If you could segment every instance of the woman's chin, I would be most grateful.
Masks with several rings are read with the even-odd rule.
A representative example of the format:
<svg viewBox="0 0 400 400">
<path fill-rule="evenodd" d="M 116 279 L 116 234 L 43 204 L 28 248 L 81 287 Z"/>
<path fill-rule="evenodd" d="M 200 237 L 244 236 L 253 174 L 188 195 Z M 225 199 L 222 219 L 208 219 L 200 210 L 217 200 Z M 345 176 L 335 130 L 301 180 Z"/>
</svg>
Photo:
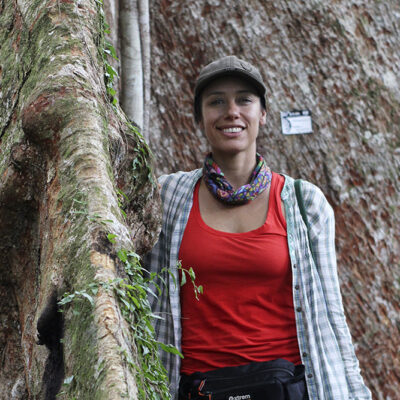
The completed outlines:
<svg viewBox="0 0 400 400">
<path fill-rule="evenodd" d="M 251 153 L 251 154 L 255 153 L 255 147 L 249 147 L 242 145 L 238 143 L 230 143 L 230 145 L 221 146 L 217 147 L 211 147 L 211 150 L 213 154 L 217 154 L 222 156 L 226 155 L 227 156 L 233 156 L 237 155 L 241 153 Z"/>
</svg>

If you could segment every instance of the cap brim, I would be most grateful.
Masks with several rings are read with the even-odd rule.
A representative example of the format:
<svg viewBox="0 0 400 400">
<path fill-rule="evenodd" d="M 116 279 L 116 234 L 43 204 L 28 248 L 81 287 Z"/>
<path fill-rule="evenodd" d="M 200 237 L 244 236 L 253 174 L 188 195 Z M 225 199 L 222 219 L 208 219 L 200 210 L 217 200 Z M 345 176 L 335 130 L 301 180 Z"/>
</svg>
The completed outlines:
<svg viewBox="0 0 400 400">
<path fill-rule="evenodd" d="M 210 85 L 214 81 L 222 77 L 227 77 L 232 76 L 240 78 L 249 83 L 256 88 L 257 92 L 260 96 L 265 96 L 266 90 L 265 86 L 262 84 L 251 75 L 247 74 L 243 71 L 237 70 L 223 70 L 216 72 L 214 72 L 208 76 L 204 76 L 196 82 L 195 90 L 194 94 L 195 98 L 199 96 L 206 86 Z"/>
</svg>

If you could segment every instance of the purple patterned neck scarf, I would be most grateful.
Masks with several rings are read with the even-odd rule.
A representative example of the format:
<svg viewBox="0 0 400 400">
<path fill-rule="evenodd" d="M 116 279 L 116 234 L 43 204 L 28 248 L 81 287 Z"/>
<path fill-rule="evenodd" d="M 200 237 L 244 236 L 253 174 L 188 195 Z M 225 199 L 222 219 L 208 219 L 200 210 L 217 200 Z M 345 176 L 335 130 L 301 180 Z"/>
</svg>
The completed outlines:
<svg viewBox="0 0 400 400">
<path fill-rule="evenodd" d="M 234 205 L 240 205 L 245 204 L 254 199 L 266 189 L 269 187 L 272 178 L 272 174 L 263 157 L 257 153 L 257 163 L 255 168 L 252 173 L 249 183 L 242 186 L 236 190 L 234 190 L 230 183 L 226 179 L 224 174 L 212 158 L 212 154 L 211 153 L 206 156 L 204 163 L 203 172 L 204 182 L 214 197 L 225 204 Z"/>
</svg>

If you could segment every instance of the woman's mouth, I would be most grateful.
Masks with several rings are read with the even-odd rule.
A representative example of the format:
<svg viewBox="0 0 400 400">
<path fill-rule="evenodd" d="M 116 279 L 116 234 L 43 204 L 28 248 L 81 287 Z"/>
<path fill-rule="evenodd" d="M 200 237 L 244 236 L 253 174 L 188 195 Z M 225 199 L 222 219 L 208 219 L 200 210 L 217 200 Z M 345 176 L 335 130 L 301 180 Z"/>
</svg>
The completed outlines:
<svg viewBox="0 0 400 400">
<path fill-rule="evenodd" d="M 231 137 L 235 137 L 239 136 L 244 129 L 244 127 L 241 127 L 238 126 L 234 127 L 225 127 L 217 128 L 226 136 Z"/>
</svg>

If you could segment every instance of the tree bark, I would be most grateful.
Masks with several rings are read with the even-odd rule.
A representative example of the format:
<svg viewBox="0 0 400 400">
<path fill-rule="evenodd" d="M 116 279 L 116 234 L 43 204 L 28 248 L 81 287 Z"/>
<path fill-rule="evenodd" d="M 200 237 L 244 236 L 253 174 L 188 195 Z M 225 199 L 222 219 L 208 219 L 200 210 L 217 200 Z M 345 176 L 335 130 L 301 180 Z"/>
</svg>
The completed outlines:
<svg viewBox="0 0 400 400">
<path fill-rule="evenodd" d="M 103 30 L 99 2 L 94 0 L 0 1 L 0 74 L 1 78 L 0 145 L 0 310 L 0 398 L 15 399 L 53 399 L 60 390 L 59 399 L 108 399 L 137 398 L 135 371 L 129 366 L 128 359 L 135 363 L 137 355 L 132 333 L 123 317 L 114 292 L 102 287 L 112 279 L 125 276 L 123 265 L 116 255 L 117 248 L 124 248 L 141 254 L 151 247 L 157 235 L 159 222 L 158 199 L 151 174 L 149 151 L 142 138 L 130 128 L 120 109 L 111 107 L 105 87 L 102 54 Z M 77 301 L 60 315 L 57 303 L 65 292 L 73 293 L 84 290 L 95 281 L 99 290 L 92 294 L 93 308 L 88 300 Z M 123 191 L 129 200 L 125 202 L 125 217 L 120 207 L 119 191 Z M 115 234 L 115 246 L 106 238 Z"/>
<path fill-rule="evenodd" d="M 144 104 L 143 109 L 143 124 L 142 129 L 143 135 L 147 141 L 150 135 L 149 129 L 150 107 L 150 102 L 151 84 L 150 80 L 151 70 L 151 47 L 150 24 L 150 17 L 149 4 L 148 0 L 138 0 L 139 21 L 142 55 L 143 81 L 143 100 Z"/>
<path fill-rule="evenodd" d="M 121 94 L 120 98 L 121 106 L 128 117 L 134 124 L 140 128 L 143 135 L 147 140 L 148 135 L 149 113 L 150 87 L 150 39 L 149 16 L 149 9 L 148 0 L 119 0 L 120 13 L 119 18 L 120 53 L 121 65 Z"/>
<path fill-rule="evenodd" d="M 268 126 L 260 133 L 258 149 L 265 156 L 273 170 L 309 180 L 322 188 L 336 212 L 338 266 L 346 312 L 364 377 L 375 398 L 380 400 L 397 398 L 400 391 L 399 331 L 400 217 L 400 118 L 399 114 L 400 98 L 399 70 L 400 60 L 400 6 L 397 0 L 381 2 L 363 2 L 356 0 L 341 0 L 333 2 L 294 0 L 264 1 L 207 0 L 201 1 L 155 0 L 151 4 L 152 60 L 152 85 L 150 131 L 149 142 L 156 156 L 158 173 L 190 169 L 201 166 L 207 147 L 203 134 L 193 123 L 192 103 L 194 83 L 201 66 L 220 56 L 235 54 L 259 66 L 268 88 L 267 98 Z M 279 112 L 306 108 L 312 112 L 313 133 L 309 135 L 281 135 Z"/>
<path fill-rule="evenodd" d="M 126 113 L 139 129 L 143 128 L 143 79 L 142 52 L 140 36 L 139 11 L 137 1 L 125 0 L 121 0 L 120 5 L 121 47 L 121 103 Z"/>
</svg>

